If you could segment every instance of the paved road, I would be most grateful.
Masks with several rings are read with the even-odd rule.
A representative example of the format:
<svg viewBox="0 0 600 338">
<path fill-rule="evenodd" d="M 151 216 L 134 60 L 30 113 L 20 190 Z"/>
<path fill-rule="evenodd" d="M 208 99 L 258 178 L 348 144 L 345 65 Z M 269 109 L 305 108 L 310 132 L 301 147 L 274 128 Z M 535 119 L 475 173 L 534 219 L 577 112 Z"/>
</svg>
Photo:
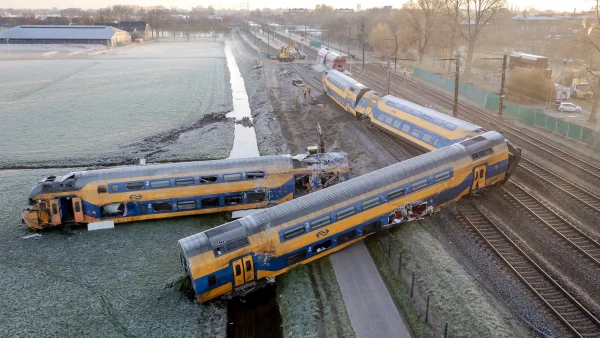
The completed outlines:
<svg viewBox="0 0 600 338">
<path fill-rule="evenodd" d="M 357 338 L 392 337 L 411 337 L 404 320 L 397 309 L 363 241 L 360 241 L 347 248 L 335 253 L 330 256 L 349 316 Z"/>
</svg>

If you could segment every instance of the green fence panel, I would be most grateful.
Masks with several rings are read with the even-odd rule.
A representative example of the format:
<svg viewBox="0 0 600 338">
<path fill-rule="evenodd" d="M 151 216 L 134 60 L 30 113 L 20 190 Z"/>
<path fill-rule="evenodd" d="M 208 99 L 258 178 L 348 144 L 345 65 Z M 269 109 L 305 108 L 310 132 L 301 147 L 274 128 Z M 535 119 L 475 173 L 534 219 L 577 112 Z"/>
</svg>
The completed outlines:
<svg viewBox="0 0 600 338">
<path fill-rule="evenodd" d="M 595 131 L 589 128 L 583 127 L 582 126 L 581 142 L 594 146 L 594 141 Z"/>
<path fill-rule="evenodd" d="M 525 109 L 525 117 L 524 121 L 530 124 L 535 124 L 535 116 L 536 112 L 530 109 Z"/>
<path fill-rule="evenodd" d="M 504 113 L 508 115 L 517 117 L 520 109 L 520 105 L 517 104 L 509 101 L 504 101 L 504 105 L 505 107 L 503 111 Z"/>
<path fill-rule="evenodd" d="M 546 123 L 545 128 L 551 131 L 556 131 L 557 125 L 556 127 L 557 120 L 555 117 L 548 115 L 546 117 Z"/>
<path fill-rule="evenodd" d="M 568 135 L 567 136 L 572 139 L 579 141 L 581 140 L 581 137 L 582 127 L 578 125 L 571 123 L 569 123 Z"/>
<path fill-rule="evenodd" d="M 494 95 L 490 95 L 492 94 L 488 95 L 486 100 L 485 101 L 485 108 L 494 111 L 498 111 L 499 101 L 499 97 Z"/>
<path fill-rule="evenodd" d="M 565 120 L 557 119 L 557 126 L 556 131 L 560 134 L 564 136 L 567 136 L 569 126 L 568 122 L 563 121 Z"/>
<path fill-rule="evenodd" d="M 445 78 L 445 88 L 449 90 L 454 91 L 454 83 L 455 83 L 454 79 Z M 460 86 L 459 89 L 460 91 Z"/>
<path fill-rule="evenodd" d="M 459 83 L 459 93 L 464 94 L 466 93 L 466 84 L 464 83 Z"/>
<path fill-rule="evenodd" d="M 519 111 L 519 115 L 517 117 L 522 120 L 525 121 L 526 121 L 527 117 L 527 113 L 529 110 L 530 109 L 522 106 Z"/>
<path fill-rule="evenodd" d="M 535 114 L 535 125 L 545 128 L 547 115 L 541 112 L 533 110 Z"/>
<path fill-rule="evenodd" d="M 597 133 L 596 131 L 595 142 L 595 149 L 596 147 L 599 151 L 600 149 L 600 131 L 598 131 Z"/>
</svg>

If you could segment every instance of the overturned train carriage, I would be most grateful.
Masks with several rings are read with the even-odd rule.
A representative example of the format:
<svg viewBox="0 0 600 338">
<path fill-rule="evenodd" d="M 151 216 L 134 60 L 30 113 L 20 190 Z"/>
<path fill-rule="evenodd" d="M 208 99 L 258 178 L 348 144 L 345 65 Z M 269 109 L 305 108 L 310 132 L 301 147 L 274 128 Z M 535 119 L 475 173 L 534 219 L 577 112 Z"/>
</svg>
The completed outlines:
<svg viewBox="0 0 600 338">
<path fill-rule="evenodd" d="M 179 245 L 182 264 L 189 275 L 198 301 L 203 302 L 219 296 L 243 295 L 255 289 L 297 265 L 310 262 L 342 248 L 388 226 L 418 219 L 435 212 L 448 203 L 454 202 L 466 195 L 473 194 L 494 185 L 504 183 L 517 165 L 518 156 L 511 156 L 506 140 L 497 132 L 489 132 L 480 136 L 422 155 L 339 184 L 335 186 L 256 213 L 246 217 L 180 240 Z"/>
<path fill-rule="evenodd" d="M 22 220 L 29 228 L 40 229 L 56 226 L 65 226 L 103 221 L 125 222 L 266 207 L 271 204 L 278 204 L 348 179 L 348 162 L 346 153 L 325 153 L 312 155 L 300 155 L 293 157 L 289 155 L 153 165 L 125 167 L 75 172 L 60 177 L 52 176 L 43 178 L 33 189 L 29 198 L 29 204 L 22 212 Z"/>
</svg>

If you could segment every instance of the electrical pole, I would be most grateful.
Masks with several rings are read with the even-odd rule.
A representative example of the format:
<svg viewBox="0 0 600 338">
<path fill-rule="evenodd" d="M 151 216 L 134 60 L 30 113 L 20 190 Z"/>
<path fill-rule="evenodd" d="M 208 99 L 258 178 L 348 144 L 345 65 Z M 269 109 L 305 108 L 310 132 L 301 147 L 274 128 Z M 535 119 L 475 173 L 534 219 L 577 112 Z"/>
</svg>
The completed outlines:
<svg viewBox="0 0 600 338">
<path fill-rule="evenodd" d="M 439 59 L 434 59 L 434 61 L 454 61 L 456 65 L 455 74 L 454 94 L 453 113 L 452 115 L 455 117 L 458 117 L 458 105 L 459 91 L 459 87 L 460 81 L 459 83 L 460 61 L 460 56 L 457 54 L 455 58 Z"/>
<path fill-rule="evenodd" d="M 505 97 L 504 91 L 506 74 L 507 64 L 507 56 L 506 53 L 503 57 L 502 71 L 500 93 L 498 114 L 501 118 L 503 114 L 504 102 L 504 95 Z"/>
<path fill-rule="evenodd" d="M 390 92 L 390 86 L 391 70 L 391 66 L 390 57 L 391 57 L 388 53 L 387 68 L 388 66 L 387 79 L 387 93 L 389 96 Z"/>
<path fill-rule="evenodd" d="M 394 68 L 396 71 L 397 67 L 397 58 L 398 60 L 397 56 L 398 46 L 397 40 L 397 36 L 395 33 L 395 51 Z"/>
<path fill-rule="evenodd" d="M 348 38 L 349 36 L 348 41 L 348 46 L 347 55 L 350 55 L 350 50 L 349 50 L 351 38 L 351 27 L 349 27 L 349 33 Z"/>
</svg>

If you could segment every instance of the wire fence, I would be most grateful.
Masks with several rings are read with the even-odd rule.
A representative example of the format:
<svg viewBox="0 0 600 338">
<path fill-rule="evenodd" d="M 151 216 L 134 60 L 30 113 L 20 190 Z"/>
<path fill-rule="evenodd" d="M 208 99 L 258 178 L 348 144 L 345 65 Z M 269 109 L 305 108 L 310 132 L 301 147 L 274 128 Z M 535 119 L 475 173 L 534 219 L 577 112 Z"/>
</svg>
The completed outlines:
<svg viewBox="0 0 600 338">
<path fill-rule="evenodd" d="M 433 337 L 452 337 L 452 329 L 447 313 L 442 312 L 442 306 L 438 300 L 442 297 L 427 293 L 418 283 L 418 281 L 415 277 L 419 272 L 409 269 L 403 261 L 402 253 L 397 243 L 393 238 L 389 231 L 381 231 L 374 235 L 382 250 L 384 251 L 391 269 L 394 273 L 394 278 L 398 281 L 400 281 L 406 292 L 410 297 L 413 303 L 415 309 L 423 323 L 429 335 Z"/>
</svg>

